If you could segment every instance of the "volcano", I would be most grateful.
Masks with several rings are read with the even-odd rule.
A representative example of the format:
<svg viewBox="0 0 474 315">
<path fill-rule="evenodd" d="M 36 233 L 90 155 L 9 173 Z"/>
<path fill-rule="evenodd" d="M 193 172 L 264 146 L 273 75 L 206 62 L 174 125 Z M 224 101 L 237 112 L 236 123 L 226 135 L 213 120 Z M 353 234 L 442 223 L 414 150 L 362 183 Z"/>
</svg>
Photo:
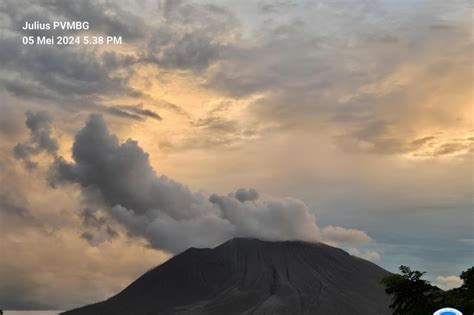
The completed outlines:
<svg viewBox="0 0 474 315">
<path fill-rule="evenodd" d="M 390 299 L 380 282 L 389 272 L 368 261 L 352 256 L 343 250 L 320 243 L 312 243 L 297 241 L 265 241 L 254 239 L 237 238 L 226 242 L 215 248 L 191 248 L 146 273 L 118 294 L 102 302 L 86 306 L 62 313 L 66 315 L 139 315 L 169 314 L 192 315 L 273 314 L 297 315 L 301 314 L 374 315 L 392 314 L 389 309 Z"/>
</svg>

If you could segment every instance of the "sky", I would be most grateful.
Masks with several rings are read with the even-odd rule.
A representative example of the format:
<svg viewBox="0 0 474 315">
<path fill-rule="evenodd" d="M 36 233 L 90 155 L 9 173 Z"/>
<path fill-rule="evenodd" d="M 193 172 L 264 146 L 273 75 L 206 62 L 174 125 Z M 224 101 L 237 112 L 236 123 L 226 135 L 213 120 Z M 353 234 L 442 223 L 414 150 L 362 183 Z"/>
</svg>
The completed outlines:
<svg viewBox="0 0 474 315">
<path fill-rule="evenodd" d="M 472 4 L 468 1 L 202 1 L 63 1 L 7 0 L 0 2 L 0 306 L 7 309 L 66 309 L 98 301 L 117 293 L 144 272 L 189 247 L 213 247 L 233 237 L 253 237 L 270 240 L 294 239 L 326 242 L 395 272 L 401 264 L 427 272 L 426 278 L 445 290 L 460 285 L 459 274 L 474 262 L 473 166 L 474 134 L 472 103 L 473 65 Z M 122 36 L 122 45 L 22 45 L 22 35 Z M 21 30 L 24 21 L 55 21 L 88 21 L 91 29 L 82 31 Z"/>
</svg>

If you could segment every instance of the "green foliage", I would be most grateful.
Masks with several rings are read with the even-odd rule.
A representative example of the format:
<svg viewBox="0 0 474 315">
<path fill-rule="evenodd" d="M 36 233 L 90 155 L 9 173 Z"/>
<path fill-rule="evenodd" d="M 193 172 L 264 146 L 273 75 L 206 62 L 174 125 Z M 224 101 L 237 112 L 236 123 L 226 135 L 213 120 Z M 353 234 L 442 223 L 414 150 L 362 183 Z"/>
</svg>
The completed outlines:
<svg viewBox="0 0 474 315">
<path fill-rule="evenodd" d="M 459 288 L 456 288 L 446 292 L 445 295 L 445 303 L 454 307 L 460 310 L 465 314 L 474 314 L 474 267 L 471 268 L 461 273 L 460 277 L 463 281 L 463 285 Z"/>
<path fill-rule="evenodd" d="M 382 282 L 386 287 L 386 293 L 393 296 L 392 304 L 390 306 L 394 311 L 393 315 L 412 315 L 429 314 L 437 306 L 432 303 L 436 300 L 440 290 L 430 285 L 427 281 L 422 279 L 422 276 L 426 273 L 418 271 L 412 271 L 408 266 L 400 266 L 401 274 L 393 274 L 383 279 Z"/>
<path fill-rule="evenodd" d="M 401 274 L 393 274 L 383 279 L 382 282 L 385 286 L 385 292 L 392 296 L 392 303 L 390 306 L 393 310 L 393 315 L 412 315 L 431 314 L 438 309 L 444 307 L 453 307 L 460 310 L 465 314 L 474 314 L 474 267 L 462 272 L 461 277 L 463 284 L 460 288 L 453 289 L 448 291 L 443 291 L 436 287 L 431 285 L 428 281 L 422 279 L 424 272 L 416 271 L 412 271 L 408 266 L 400 266 L 400 270 Z"/>
<path fill-rule="evenodd" d="M 472 267 L 467 270 L 463 272 L 462 272 L 460 277 L 463 281 L 463 284 L 461 288 L 467 291 L 468 291 L 474 295 L 474 267 Z"/>
</svg>

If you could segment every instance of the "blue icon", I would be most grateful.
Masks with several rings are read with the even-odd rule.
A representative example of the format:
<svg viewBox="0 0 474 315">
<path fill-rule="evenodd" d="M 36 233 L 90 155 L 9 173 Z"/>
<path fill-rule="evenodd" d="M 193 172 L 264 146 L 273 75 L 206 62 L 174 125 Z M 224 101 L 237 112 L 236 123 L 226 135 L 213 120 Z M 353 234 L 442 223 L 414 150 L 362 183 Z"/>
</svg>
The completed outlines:
<svg viewBox="0 0 474 315">
<path fill-rule="evenodd" d="M 463 314 L 459 311 L 453 308 L 442 308 L 434 313 L 433 315 L 461 315 Z"/>
</svg>

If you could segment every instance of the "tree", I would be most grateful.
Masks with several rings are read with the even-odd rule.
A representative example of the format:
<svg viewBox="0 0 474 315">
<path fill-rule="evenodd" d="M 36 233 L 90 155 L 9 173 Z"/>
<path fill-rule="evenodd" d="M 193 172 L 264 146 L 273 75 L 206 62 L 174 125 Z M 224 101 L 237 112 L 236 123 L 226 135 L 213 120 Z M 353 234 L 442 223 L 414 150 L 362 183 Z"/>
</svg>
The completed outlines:
<svg viewBox="0 0 474 315">
<path fill-rule="evenodd" d="M 386 287 L 385 292 L 390 295 L 393 295 L 392 303 L 390 306 L 394 311 L 393 315 L 410 315 L 431 314 L 437 309 L 437 305 L 441 298 L 440 294 L 442 291 L 436 287 L 432 286 L 428 281 L 421 279 L 426 272 L 413 271 L 407 266 L 402 266 L 399 268 L 402 274 L 393 274 L 383 279 L 382 282 Z"/>
<path fill-rule="evenodd" d="M 409 267 L 401 265 L 400 268 L 401 274 L 393 274 L 383 279 L 382 282 L 386 287 L 385 292 L 390 295 L 393 295 L 391 307 L 394 311 L 393 315 L 410 315 L 431 314 L 438 309 L 445 307 L 452 307 L 459 310 L 465 314 L 474 314 L 474 266 L 461 273 L 460 277 L 463 281 L 463 286 L 447 291 L 443 291 L 435 286 L 433 286 L 427 281 L 422 279 L 424 272 L 416 271 L 412 271 Z"/>
<path fill-rule="evenodd" d="M 465 314 L 474 314 L 474 267 L 471 268 L 461 273 L 460 278 L 463 280 L 463 284 L 460 288 L 456 288 L 446 292 L 445 295 L 444 303 L 462 311 Z"/>
<path fill-rule="evenodd" d="M 462 289 L 468 291 L 474 298 L 474 267 L 472 267 L 467 270 L 463 272 L 462 272 L 460 277 L 463 281 L 463 284 L 461 288 Z"/>
<path fill-rule="evenodd" d="M 462 298 L 462 305 L 460 308 L 467 314 L 474 314 L 474 267 L 472 267 L 467 270 L 461 273 L 460 277 L 463 281 L 463 284 L 459 290 L 460 294 Z"/>
</svg>

